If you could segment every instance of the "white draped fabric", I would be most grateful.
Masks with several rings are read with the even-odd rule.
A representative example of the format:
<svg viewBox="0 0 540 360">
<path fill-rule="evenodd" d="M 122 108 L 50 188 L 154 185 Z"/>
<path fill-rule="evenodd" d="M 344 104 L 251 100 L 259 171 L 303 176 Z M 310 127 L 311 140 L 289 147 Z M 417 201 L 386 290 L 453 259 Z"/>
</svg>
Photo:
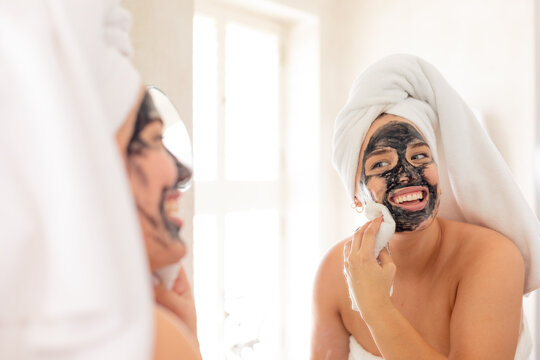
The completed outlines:
<svg viewBox="0 0 540 360">
<path fill-rule="evenodd" d="M 152 306 L 149 272 L 128 182 L 114 140 L 114 134 L 134 104 L 141 85 L 137 72 L 126 57 L 130 49 L 128 33 L 130 18 L 115 0 L 76 1 L 72 0 L 0 0 L 0 156 L 0 342 L 0 359 L 146 359 L 150 358 L 152 339 Z"/>
</svg>

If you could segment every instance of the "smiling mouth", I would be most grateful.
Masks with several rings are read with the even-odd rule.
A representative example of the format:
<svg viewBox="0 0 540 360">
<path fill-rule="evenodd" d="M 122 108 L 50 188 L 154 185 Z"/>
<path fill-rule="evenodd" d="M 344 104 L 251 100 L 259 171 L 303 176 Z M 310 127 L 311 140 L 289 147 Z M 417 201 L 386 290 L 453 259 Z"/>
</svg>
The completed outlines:
<svg viewBox="0 0 540 360">
<path fill-rule="evenodd" d="M 180 190 L 173 190 L 171 191 L 167 191 L 164 195 L 162 205 L 162 217 L 165 225 L 168 231 L 173 238 L 174 239 L 180 240 L 180 236 L 179 233 L 182 226 L 183 222 L 179 214 L 179 204 Z"/>
<path fill-rule="evenodd" d="M 426 188 L 422 186 L 412 186 L 408 187 L 400 188 L 393 191 L 388 198 L 391 205 L 397 207 L 410 211 L 418 211 L 424 209 L 427 203 L 428 197 L 428 192 Z"/>
</svg>

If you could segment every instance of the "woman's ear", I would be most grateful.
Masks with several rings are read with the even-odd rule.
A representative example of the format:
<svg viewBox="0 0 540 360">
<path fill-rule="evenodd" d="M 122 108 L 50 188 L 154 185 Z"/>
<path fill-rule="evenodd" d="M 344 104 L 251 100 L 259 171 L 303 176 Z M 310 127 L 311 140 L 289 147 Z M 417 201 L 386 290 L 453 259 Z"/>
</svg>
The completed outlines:
<svg viewBox="0 0 540 360">
<path fill-rule="evenodd" d="M 364 202 L 360 200 L 358 195 L 355 195 L 353 202 L 351 205 L 351 209 L 352 208 L 359 213 L 363 212 L 364 208 Z"/>
</svg>

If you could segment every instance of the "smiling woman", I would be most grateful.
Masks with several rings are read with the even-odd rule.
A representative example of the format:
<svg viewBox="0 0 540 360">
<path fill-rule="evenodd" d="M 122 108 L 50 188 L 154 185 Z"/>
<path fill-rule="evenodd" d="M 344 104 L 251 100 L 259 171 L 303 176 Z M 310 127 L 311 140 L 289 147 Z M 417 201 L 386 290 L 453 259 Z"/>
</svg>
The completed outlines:
<svg viewBox="0 0 540 360">
<path fill-rule="evenodd" d="M 522 311 L 522 295 L 538 288 L 540 284 L 537 273 L 539 223 L 520 193 L 502 159 L 467 106 L 432 66 L 415 56 L 397 55 L 383 59 L 364 72 L 355 83 L 347 104 L 337 118 L 334 136 L 334 163 L 355 205 L 369 209 L 373 202 L 389 211 L 396 224 L 395 233 L 378 256 L 373 254 L 382 218 L 373 219 L 351 236 L 333 247 L 321 263 L 315 284 L 314 305 L 315 320 L 312 341 L 312 359 L 480 359 L 527 359 L 531 349 L 531 341 Z M 498 194 L 498 201 L 493 202 L 493 194 Z"/>
<path fill-rule="evenodd" d="M 188 187 L 192 174 L 191 170 L 175 156 L 163 142 L 165 121 L 163 107 L 158 112 L 155 99 L 149 91 L 157 92 L 155 88 L 143 92 L 136 115 L 129 117 L 117 134 L 117 143 L 124 157 L 129 180 L 133 194 L 145 245 L 150 269 L 154 275 L 155 315 L 154 359 L 182 358 L 188 360 L 200 359 L 197 336 L 195 307 L 191 289 L 184 268 L 180 269 L 171 287 L 166 286 L 158 271 L 181 260 L 186 255 L 186 247 L 179 233 L 183 223 L 178 214 L 181 191 Z M 168 99 L 159 91 L 161 101 L 173 108 Z"/>
</svg>

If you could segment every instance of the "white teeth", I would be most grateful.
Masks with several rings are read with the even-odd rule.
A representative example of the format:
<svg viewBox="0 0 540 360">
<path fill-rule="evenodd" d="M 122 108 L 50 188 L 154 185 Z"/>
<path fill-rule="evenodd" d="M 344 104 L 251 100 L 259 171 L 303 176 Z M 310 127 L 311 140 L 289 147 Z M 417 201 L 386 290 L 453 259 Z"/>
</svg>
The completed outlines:
<svg viewBox="0 0 540 360">
<path fill-rule="evenodd" d="M 174 201 L 169 201 L 165 203 L 165 210 L 168 215 L 178 215 L 176 214 L 180 211 L 179 210 L 178 202 Z"/>
<path fill-rule="evenodd" d="M 399 204 L 400 204 L 406 201 L 411 201 L 421 199 L 423 198 L 423 195 L 421 191 L 419 192 L 417 192 L 401 196 L 395 198 L 395 202 Z"/>
</svg>

